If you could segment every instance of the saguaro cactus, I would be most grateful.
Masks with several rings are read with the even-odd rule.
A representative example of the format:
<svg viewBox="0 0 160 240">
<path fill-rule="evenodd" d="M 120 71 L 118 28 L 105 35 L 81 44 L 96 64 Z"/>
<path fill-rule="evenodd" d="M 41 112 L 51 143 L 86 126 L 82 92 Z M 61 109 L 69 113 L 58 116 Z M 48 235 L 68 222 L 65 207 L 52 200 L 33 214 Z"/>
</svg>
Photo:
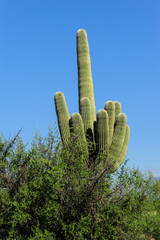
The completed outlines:
<svg viewBox="0 0 160 240">
<path fill-rule="evenodd" d="M 97 117 L 96 115 L 92 76 L 91 69 L 91 65 L 87 35 L 84 29 L 80 29 L 77 33 L 77 54 L 78 76 L 79 104 L 79 113 L 75 113 L 70 117 L 66 102 L 63 93 L 59 92 L 55 93 L 55 104 L 58 121 L 59 128 L 62 140 L 64 144 L 67 144 L 70 140 L 72 136 L 72 131 L 76 134 L 81 134 L 81 138 L 86 145 L 88 144 L 88 148 L 86 148 L 88 159 L 92 156 L 95 160 L 102 152 L 105 156 L 105 160 L 109 167 L 109 173 L 116 171 L 123 162 L 125 158 L 129 141 L 130 130 L 128 125 L 126 124 L 127 120 L 125 113 L 121 113 L 121 104 L 117 101 L 109 101 L 105 103 L 104 109 L 100 109 L 97 113 Z"/>
</svg>

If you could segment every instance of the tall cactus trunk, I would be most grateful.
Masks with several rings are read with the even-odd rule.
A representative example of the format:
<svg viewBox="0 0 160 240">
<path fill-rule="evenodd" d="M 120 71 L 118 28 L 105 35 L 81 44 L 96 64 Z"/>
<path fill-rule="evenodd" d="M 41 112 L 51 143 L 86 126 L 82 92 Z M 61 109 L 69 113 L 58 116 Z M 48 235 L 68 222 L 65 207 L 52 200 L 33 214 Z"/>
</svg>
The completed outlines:
<svg viewBox="0 0 160 240">
<path fill-rule="evenodd" d="M 85 31 L 86 30 L 80 29 L 77 33 L 77 55 L 78 75 L 78 79 L 79 99 L 79 105 L 80 107 L 80 102 L 83 97 L 85 97 L 89 98 L 91 105 L 92 120 L 93 122 L 96 121 L 95 104 L 93 88 L 92 74 L 91 71 L 91 64 L 89 50 L 87 35 Z"/>
</svg>

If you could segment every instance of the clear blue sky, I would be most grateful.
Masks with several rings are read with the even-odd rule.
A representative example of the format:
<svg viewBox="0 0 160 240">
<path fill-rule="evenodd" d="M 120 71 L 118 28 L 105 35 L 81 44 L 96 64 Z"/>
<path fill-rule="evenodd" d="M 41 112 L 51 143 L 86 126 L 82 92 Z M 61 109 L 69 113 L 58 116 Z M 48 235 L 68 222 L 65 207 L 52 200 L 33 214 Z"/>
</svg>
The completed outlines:
<svg viewBox="0 0 160 240">
<path fill-rule="evenodd" d="M 21 135 L 25 143 L 30 142 L 33 138 L 37 128 L 43 136 L 47 135 L 49 123 L 53 126 L 56 119 L 54 104 L 54 93 L 60 90 L 64 93 L 70 113 L 78 111 L 78 91 L 76 49 L 76 33 L 78 29 L 83 28 L 87 31 L 90 49 L 96 108 L 97 110 L 104 107 L 106 100 L 120 100 L 123 112 L 127 114 L 128 120 L 131 130 L 131 134 L 127 157 L 131 160 L 129 165 L 134 165 L 142 170 L 154 170 L 155 175 L 160 174 L 160 0 L 102 0 L 98 1 L 84 0 L 79 1 L 73 0 L 68 1 L 40 0 L 0 0 L 0 84 L 1 88 L 0 97 L 0 131 L 6 138 L 13 137 L 22 126 L 23 128 Z"/>
</svg>

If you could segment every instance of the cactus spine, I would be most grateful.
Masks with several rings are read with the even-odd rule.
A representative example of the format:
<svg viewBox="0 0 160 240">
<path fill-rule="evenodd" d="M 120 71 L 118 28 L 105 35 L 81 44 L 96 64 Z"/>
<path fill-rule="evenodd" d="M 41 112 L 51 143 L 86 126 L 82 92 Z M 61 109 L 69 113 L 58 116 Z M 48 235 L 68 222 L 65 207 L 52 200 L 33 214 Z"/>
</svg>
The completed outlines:
<svg viewBox="0 0 160 240">
<path fill-rule="evenodd" d="M 129 127 L 126 123 L 127 119 L 125 114 L 121 113 L 121 104 L 117 101 L 114 102 L 110 101 L 106 102 L 104 109 L 99 110 L 96 115 L 92 76 L 91 69 L 91 65 L 87 35 L 84 29 L 80 29 L 77 33 L 77 54 L 78 76 L 79 104 L 79 113 L 75 113 L 70 117 L 64 96 L 60 91 L 55 94 L 55 104 L 59 127 L 62 140 L 65 145 L 73 136 L 82 141 L 86 146 L 85 150 L 87 156 L 96 159 L 101 153 L 105 153 L 106 159 L 106 163 L 109 167 L 109 174 L 117 170 L 123 162 L 125 158 L 129 141 L 130 131 Z"/>
</svg>

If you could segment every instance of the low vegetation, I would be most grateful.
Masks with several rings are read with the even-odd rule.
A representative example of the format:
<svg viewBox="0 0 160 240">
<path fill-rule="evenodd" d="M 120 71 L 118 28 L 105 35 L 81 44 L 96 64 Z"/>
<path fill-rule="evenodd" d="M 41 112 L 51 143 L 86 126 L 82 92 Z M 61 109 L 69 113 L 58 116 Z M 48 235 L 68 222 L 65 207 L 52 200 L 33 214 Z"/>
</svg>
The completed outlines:
<svg viewBox="0 0 160 240">
<path fill-rule="evenodd" d="M 88 240 L 93 239 L 121 240 L 138 239 L 159 239 L 160 233 L 160 181 L 155 181 L 150 174 L 145 175 L 135 168 L 131 169 L 127 167 L 127 160 L 118 171 L 113 174 L 107 174 L 107 170 L 106 161 L 103 161 L 103 156 L 99 156 L 91 165 L 87 160 L 83 143 L 75 139 L 67 145 L 63 145 L 55 133 L 50 128 L 48 135 L 45 139 L 37 133 L 29 149 L 18 135 L 13 140 L 8 141 L 3 138 L 0 141 L 0 239 L 9 240 L 14 239 L 18 240 L 27 239 L 31 240 L 36 239 L 54 239 L 58 240 L 84 239 Z"/>
</svg>

